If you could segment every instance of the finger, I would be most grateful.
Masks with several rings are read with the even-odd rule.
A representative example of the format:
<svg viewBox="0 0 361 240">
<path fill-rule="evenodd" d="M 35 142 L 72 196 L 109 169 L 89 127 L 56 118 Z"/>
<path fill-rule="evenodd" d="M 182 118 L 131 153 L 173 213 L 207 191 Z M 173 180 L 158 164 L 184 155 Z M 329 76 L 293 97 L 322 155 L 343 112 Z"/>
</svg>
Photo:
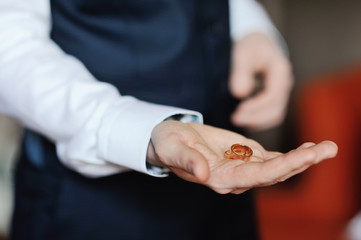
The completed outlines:
<svg viewBox="0 0 361 240">
<path fill-rule="evenodd" d="M 337 153 L 337 145 L 334 143 L 330 141 L 325 141 L 318 144 L 310 143 L 306 143 L 299 147 L 299 149 L 309 149 L 313 150 L 317 153 L 317 157 L 312 165 L 316 164 L 324 160 L 329 158 L 333 158 Z M 303 168 L 297 169 L 284 176 L 277 181 L 279 182 L 284 181 L 289 178 L 305 170 L 311 166 L 304 166 Z"/>
<path fill-rule="evenodd" d="M 204 182 L 208 179 L 209 175 L 209 169 L 207 161 L 203 155 L 199 152 L 181 143 L 178 143 L 177 150 L 173 151 L 173 155 L 168 157 L 170 158 L 168 167 L 173 171 L 179 176 L 187 180 L 195 182 Z"/>
<path fill-rule="evenodd" d="M 266 88 L 274 92 L 282 92 L 287 93 L 284 95 L 280 95 L 280 96 L 288 98 L 289 93 L 293 86 L 294 82 L 294 80 L 292 74 L 292 67 L 290 63 L 286 58 L 279 56 L 272 61 L 267 65 L 265 67 L 265 76 L 266 74 L 265 83 L 265 88 Z"/>
<path fill-rule="evenodd" d="M 267 160 L 275 158 L 283 154 L 281 152 L 271 151 L 266 151 L 264 154 L 264 159 Z M 298 149 L 307 148 L 311 146 L 313 146 L 316 144 L 311 142 L 307 142 L 298 147 Z"/>
<path fill-rule="evenodd" d="M 279 173 L 280 177 L 277 178 L 276 181 L 277 182 L 283 181 L 305 170 L 312 165 L 316 164 L 326 159 L 331 158 L 335 156 L 337 152 L 337 145 L 330 141 L 325 141 L 318 144 L 306 143 L 301 146 L 296 150 L 292 151 L 284 156 L 287 164 L 283 164 L 285 168 L 283 172 L 281 170 Z"/>
<path fill-rule="evenodd" d="M 244 126 L 253 129 L 263 129 L 268 128 L 272 126 L 276 126 L 282 122 L 285 116 L 286 112 L 287 98 L 282 99 L 279 95 L 283 93 L 279 92 L 272 92 L 268 90 L 264 90 L 258 94 L 240 103 L 237 107 L 235 111 L 232 116 L 232 122 L 239 126 Z"/>
<path fill-rule="evenodd" d="M 236 189 L 230 192 L 233 194 L 237 194 L 235 195 L 241 194 L 250 189 L 248 188 L 239 188 L 241 189 Z"/>
<path fill-rule="evenodd" d="M 238 174 L 238 178 L 246 179 L 237 187 L 243 187 L 247 186 L 251 187 L 272 185 L 278 182 L 283 181 L 303 171 L 312 165 L 320 162 L 321 161 L 335 156 L 337 152 L 337 146 L 334 142 L 326 141 L 315 145 L 307 144 L 286 154 L 280 155 L 273 159 L 271 159 L 262 163 L 253 163 L 245 164 L 242 166 L 238 166 L 236 170 Z"/>
<path fill-rule="evenodd" d="M 281 155 L 282 155 L 282 153 L 273 151 L 268 151 L 263 155 L 265 156 L 265 160 L 267 160 L 275 158 Z"/>
<path fill-rule="evenodd" d="M 241 61 L 245 63 L 240 63 L 241 60 L 239 60 L 235 59 L 232 70 L 230 80 L 230 90 L 232 95 L 236 98 L 240 99 L 244 98 L 248 96 L 252 93 L 255 86 L 254 76 L 254 72 L 250 65 L 248 64 L 243 61 Z"/>
<path fill-rule="evenodd" d="M 311 149 L 317 152 L 317 156 L 316 161 L 317 163 L 320 162 L 325 159 L 332 158 L 336 156 L 338 151 L 338 147 L 335 142 L 329 141 L 328 140 L 317 144 L 310 145 L 307 149 Z"/>
<path fill-rule="evenodd" d="M 232 122 L 239 126 L 244 126 L 253 129 L 263 129 L 279 125 L 283 120 L 286 114 L 286 107 L 293 83 L 293 80 L 291 72 L 291 68 L 288 62 L 278 57 L 277 59 L 263 66 L 263 73 L 265 77 L 264 90 L 258 94 L 246 100 L 239 105 L 232 116 Z"/>
<path fill-rule="evenodd" d="M 299 149 L 308 148 L 317 144 L 313 143 L 314 142 L 307 142 L 305 143 L 304 143 L 297 148 Z"/>
<path fill-rule="evenodd" d="M 255 96 L 248 99 L 240 103 L 235 110 L 231 117 L 233 123 L 238 126 L 242 126 L 247 127 L 252 129 L 261 128 L 265 128 L 264 125 L 273 125 L 273 121 L 271 122 L 272 119 L 276 119 L 279 115 L 279 104 L 272 102 L 273 100 L 269 94 L 268 96 L 265 92 L 261 92 Z"/>
</svg>

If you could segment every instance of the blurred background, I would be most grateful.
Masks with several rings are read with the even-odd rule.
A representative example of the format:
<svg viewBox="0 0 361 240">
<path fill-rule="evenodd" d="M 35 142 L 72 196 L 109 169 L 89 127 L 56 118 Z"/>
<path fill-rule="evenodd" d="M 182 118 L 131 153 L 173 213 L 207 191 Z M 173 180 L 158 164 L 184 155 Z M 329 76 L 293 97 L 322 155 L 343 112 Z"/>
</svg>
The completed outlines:
<svg viewBox="0 0 361 240">
<path fill-rule="evenodd" d="M 22 131 L 18 124 L 10 119 L 0 115 L 0 240 L 4 240 L 8 234 L 11 213 L 13 205 L 13 188 L 12 175 L 17 153 L 18 153 L 19 145 L 21 139 Z"/>
<path fill-rule="evenodd" d="M 346 240 L 346 230 L 349 222 L 361 208 L 361 178 L 358 173 L 361 169 L 359 153 L 361 138 L 360 124 L 361 116 L 361 1 L 355 0 L 334 1 L 330 0 L 261 0 L 271 17 L 287 42 L 294 71 L 296 86 L 291 98 L 288 116 L 285 123 L 278 128 L 256 133 L 250 133 L 250 136 L 262 143 L 267 149 L 285 152 L 305 141 L 317 141 L 328 139 L 336 141 L 339 146 L 339 153 L 336 158 L 313 167 L 304 173 L 285 182 L 272 187 L 257 189 L 256 198 L 261 235 L 263 240 L 302 239 Z M 11 178 L 22 132 L 21 128 L 13 121 L 0 115 L 0 240 L 6 239 L 13 202 L 12 182 Z"/>
<path fill-rule="evenodd" d="M 335 141 L 339 147 L 339 152 L 336 158 L 328 160 L 285 182 L 271 187 L 256 189 L 256 200 L 262 240 L 310 239 L 333 240 L 360 240 L 361 222 L 358 228 L 359 234 L 356 239 L 350 230 L 350 221 L 361 209 L 361 171 L 360 157 L 361 129 L 361 42 L 361 1 L 353 0 L 336 1 L 330 0 L 263 0 L 262 2 L 287 42 L 294 71 L 296 86 L 291 98 L 287 121 L 279 128 L 259 133 L 251 133 L 254 137 L 269 149 L 287 151 L 306 141 L 318 142 L 327 139 Z"/>
</svg>

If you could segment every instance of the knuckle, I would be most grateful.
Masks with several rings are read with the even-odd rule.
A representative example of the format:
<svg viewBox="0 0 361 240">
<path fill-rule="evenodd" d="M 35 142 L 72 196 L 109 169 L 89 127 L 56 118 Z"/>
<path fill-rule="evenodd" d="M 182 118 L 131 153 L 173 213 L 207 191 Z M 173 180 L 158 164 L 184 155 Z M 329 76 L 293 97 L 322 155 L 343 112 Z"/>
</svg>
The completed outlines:
<svg viewBox="0 0 361 240">
<path fill-rule="evenodd" d="M 278 179 L 277 182 L 278 183 L 286 182 L 285 181 L 289 178 L 285 177 L 282 177 Z"/>
<path fill-rule="evenodd" d="M 306 149 L 304 158 L 305 158 L 308 163 L 311 163 L 315 161 L 316 158 L 317 160 L 317 152 L 312 149 Z"/>
</svg>

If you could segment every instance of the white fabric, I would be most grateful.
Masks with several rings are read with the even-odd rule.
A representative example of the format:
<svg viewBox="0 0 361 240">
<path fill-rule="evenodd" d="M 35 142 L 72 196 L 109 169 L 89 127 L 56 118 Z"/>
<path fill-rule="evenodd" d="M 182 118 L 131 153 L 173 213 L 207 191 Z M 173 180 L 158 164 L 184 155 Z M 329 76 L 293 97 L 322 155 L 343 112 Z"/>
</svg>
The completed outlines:
<svg viewBox="0 0 361 240">
<path fill-rule="evenodd" d="M 257 1 L 253 0 L 229 0 L 230 16 L 230 21 L 231 27 L 230 29 L 233 40 L 238 40 L 247 35 L 254 32 L 259 32 L 266 33 L 273 37 L 276 31 L 273 26 L 270 19 L 261 5 Z"/>
<path fill-rule="evenodd" d="M 112 174 L 130 169 L 154 175 L 162 175 L 146 168 L 146 152 L 150 139 L 150 134 L 154 126 L 173 114 L 194 114 L 201 120 L 202 116 L 198 113 L 182 109 L 145 103 L 128 96 L 122 96 L 115 87 L 109 84 L 97 81 L 79 60 L 65 53 L 49 38 L 50 22 L 50 13 L 49 0 L 0 0 L 0 113 L 14 117 L 25 126 L 44 135 L 56 144 L 57 153 L 61 161 L 67 166 L 87 176 L 96 177 Z M 251 0 L 231 0 L 236 9 L 240 9 L 244 5 L 249 15 L 239 14 L 232 23 L 234 36 L 241 36 L 250 31 L 250 27 L 240 23 L 263 19 L 257 26 L 265 24 L 263 30 L 269 33 L 270 24 L 257 4 Z"/>
<path fill-rule="evenodd" d="M 271 20 L 263 7 L 258 1 L 252 0 L 229 0 L 230 22 L 230 33 L 233 41 L 237 41 L 249 34 L 258 32 L 266 34 L 272 40 L 277 44 L 280 44 L 280 46 L 286 55 L 289 55 L 288 48 L 286 43 L 281 35 L 278 31 L 274 26 Z"/>
</svg>

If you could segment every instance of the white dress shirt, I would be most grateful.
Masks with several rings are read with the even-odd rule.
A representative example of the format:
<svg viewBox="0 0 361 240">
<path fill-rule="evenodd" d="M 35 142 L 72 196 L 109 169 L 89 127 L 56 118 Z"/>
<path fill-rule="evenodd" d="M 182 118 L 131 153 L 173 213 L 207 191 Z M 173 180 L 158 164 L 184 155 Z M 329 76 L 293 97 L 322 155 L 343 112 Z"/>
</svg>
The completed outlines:
<svg viewBox="0 0 361 240">
<path fill-rule="evenodd" d="M 91 177 L 98 177 L 113 174 L 131 169 L 156 176 L 164 175 L 146 166 L 146 154 L 152 130 L 158 123 L 175 114 L 195 115 L 198 122 L 202 122 L 201 114 L 188 110 L 142 102 L 130 96 L 123 96 L 113 85 L 96 80 L 80 61 L 74 57 L 63 52 L 49 37 L 51 22 L 49 0 L 0 0 L 0 113 L 10 116 L 18 120 L 22 125 L 43 135 L 55 143 L 58 155 L 62 163 L 82 174 Z M 237 40 L 251 32 L 260 31 L 271 35 L 276 32 L 269 19 L 261 6 L 253 0 L 230 0 L 231 18 L 231 30 L 232 38 Z"/>
</svg>

